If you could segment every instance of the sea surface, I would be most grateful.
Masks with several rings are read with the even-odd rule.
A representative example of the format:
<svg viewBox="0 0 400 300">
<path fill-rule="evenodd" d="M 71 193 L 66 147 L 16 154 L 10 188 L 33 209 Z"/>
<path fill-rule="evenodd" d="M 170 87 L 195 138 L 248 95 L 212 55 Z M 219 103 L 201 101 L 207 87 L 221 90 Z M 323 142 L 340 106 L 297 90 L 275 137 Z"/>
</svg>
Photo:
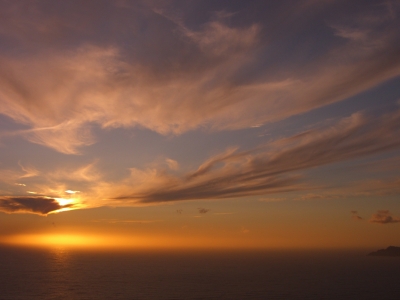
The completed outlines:
<svg viewBox="0 0 400 300">
<path fill-rule="evenodd" d="M 400 258 L 368 257 L 365 251 L 227 251 L 186 252 L 158 251 L 106 252 L 82 251 L 63 248 L 39 249 L 0 247 L 0 299 L 183 299 L 367 299 L 400 299 Z"/>
</svg>

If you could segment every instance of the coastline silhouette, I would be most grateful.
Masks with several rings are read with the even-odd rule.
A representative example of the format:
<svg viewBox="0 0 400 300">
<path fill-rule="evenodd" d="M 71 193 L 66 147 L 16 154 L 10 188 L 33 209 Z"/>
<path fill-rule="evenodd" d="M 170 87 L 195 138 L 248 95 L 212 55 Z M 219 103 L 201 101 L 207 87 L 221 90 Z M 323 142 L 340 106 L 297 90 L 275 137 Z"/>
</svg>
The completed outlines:
<svg viewBox="0 0 400 300">
<path fill-rule="evenodd" d="M 400 257 L 400 247 L 392 246 L 390 246 L 385 249 L 381 249 L 374 252 L 369 253 L 368 256 L 377 256 L 394 257 Z"/>
</svg>

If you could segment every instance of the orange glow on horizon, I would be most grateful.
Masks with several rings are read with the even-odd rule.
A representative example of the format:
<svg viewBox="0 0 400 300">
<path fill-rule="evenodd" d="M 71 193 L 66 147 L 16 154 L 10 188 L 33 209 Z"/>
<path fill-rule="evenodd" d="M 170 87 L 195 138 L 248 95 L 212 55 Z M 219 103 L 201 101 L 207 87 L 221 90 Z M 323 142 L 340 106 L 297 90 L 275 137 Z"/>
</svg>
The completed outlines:
<svg viewBox="0 0 400 300">
<path fill-rule="evenodd" d="M 179 236 L 156 236 L 112 235 L 92 234 L 88 233 L 84 234 L 71 234 L 67 233 L 57 234 L 45 234 L 25 234 L 0 237 L 0 244 L 4 244 L 13 246 L 34 247 L 52 247 L 75 248 L 93 250 L 132 250 L 147 249 L 160 250 L 164 249 L 185 250 L 216 250 L 220 249 L 245 250 L 263 250 L 323 249 L 366 248 L 376 246 L 371 244 L 357 245 L 333 244 L 326 242 L 307 240 L 302 243 L 298 241 L 288 241 L 273 239 L 268 241 L 232 239 Z"/>
<path fill-rule="evenodd" d="M 22 235 L 15 235 L 1 238 L 0 242 L 10 245 L 36 247 L 51 247 L 58 246 L 74 248 L 89 249 L 143 249 L 147 248 L 150 249 L 215 249 L 266 248 L 254 243 L 250 243 L 244 244 L 237 240 L 212 239 L 179 237 L 153 236 L 109 235 L 91 234 L 26 234 Z"/>
<path fill-rule="evenodd" d="M 60 246 L 83 247 L 87 247 L 97 245 L 104 243 L 103 239 L 98 236 L 90 236 L 71 234 L 29 234 L 25 235 L 16 235 L 8 237 L 3 239 L 4 243 L 13 245 L 30 246 Z"/>
</svg>

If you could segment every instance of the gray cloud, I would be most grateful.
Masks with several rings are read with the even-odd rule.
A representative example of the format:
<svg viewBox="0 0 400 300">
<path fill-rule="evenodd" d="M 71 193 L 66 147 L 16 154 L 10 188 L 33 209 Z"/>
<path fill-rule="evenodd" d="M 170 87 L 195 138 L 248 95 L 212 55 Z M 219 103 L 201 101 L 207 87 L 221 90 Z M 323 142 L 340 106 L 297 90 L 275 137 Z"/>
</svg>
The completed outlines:
<svg viewBox="0 0 400 300">
<path fill-rule="evenodd" d="M 210 209 L 202 208 L 198 208 L 199 213 L 201 214 L 205 214 L 210 211 Z"/>
<path fill-rule="evenodd" d="M 351 215 L 352 219 L 358 221 L 362 221 L 363 219 L 361 216 L 360 217 L 357 211 L 351 211 Z"/>
<path fill-rule="evenodd" d="M 396 217 L 395 217 L 387 210 L 381 210 L 372 215 L 369 221 L 370 222 L 372 223 L 385 224 L 400 223 L 400 218 Z"/>
<path fill-rule="evenodd" d="M 17 196 L 11 196 L 7 197 L 2 195 L 0 198 L 0 211 L 8 213 L 16 213 L 20 212 L 25 213 L 31 213 L 43 215 L 46 215 L 51 212 L 64 208 L 72 207 L 72 204 L 64 205 L 60 205 L 56 199 L 47 197 Z"/>
</svg>

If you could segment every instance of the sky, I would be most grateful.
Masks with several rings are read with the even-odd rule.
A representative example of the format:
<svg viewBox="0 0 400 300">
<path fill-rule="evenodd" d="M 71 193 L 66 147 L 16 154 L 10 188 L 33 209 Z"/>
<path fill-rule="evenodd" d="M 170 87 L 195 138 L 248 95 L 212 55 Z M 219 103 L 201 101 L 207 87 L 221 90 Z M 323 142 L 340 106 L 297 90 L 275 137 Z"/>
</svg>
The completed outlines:
<svg viewBox="0 0 400 300">
<path fill-rule="evenodd" d="M 102 0 L 72 1 L 28 0 L 15 1 L 1 0 L 0 9 L 0 242 L 27 245 L 57 245 L 133 248 L 347 248 L 399 246 L 400 207 L 400 1 L 396 0 L 301 0 L 291 1 L 165 0 Z"/>
</svg>

